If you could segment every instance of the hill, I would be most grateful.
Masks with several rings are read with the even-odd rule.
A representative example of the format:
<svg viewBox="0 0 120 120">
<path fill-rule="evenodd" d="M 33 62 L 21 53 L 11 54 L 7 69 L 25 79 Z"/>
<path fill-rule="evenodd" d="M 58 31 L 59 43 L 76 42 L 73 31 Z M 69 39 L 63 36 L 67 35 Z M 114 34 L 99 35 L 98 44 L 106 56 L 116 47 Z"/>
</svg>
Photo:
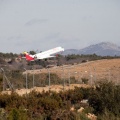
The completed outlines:
<svg viewBox="0 0 120 120">
<path fill-rule="evenodd" d="M 63 52 L 63 55 L 74 54 L 80 54 L 78 55 L 82 54 L 86 55 L 87 54 L 94 54 L 102 56 L 116 56 L 114 55 L 119 56 L 120 56 L 120 46 L 118 46 L 112 43 L 108 42 L 102 42 L 97 44 L 96 44 L 88 46 L 88 47 L 78 50 L 76 49 L 68 49 Z"/>
<path fill-rule="evenodd" d="M 105 80 L 103 79 L 109 80 L 120 82 L 120 81 L 118 81 L 120 78 L 120 59 L 104 59 L 102 60 L 91 61 L 89 62 L 73 65 L 69 65 L 57 66 L 50 68 L 49 67 L 50 73 L 55 73 L 59 75 L 60 77 L 64 78 L 64 77 L 68 79 L 70 74 L 70 76 L 75 76 L 75 78 L 81 82 L 81 78 L 87 78 L 87 79 L 95 81 L 100 80 Z M 29 70 L 26 72 L 33 74 L 48 73 L 48 69 L 44 69 L 46 68 L 39 70 L 34 70 L 34 73 L 33 70 Z"/>
</svg>

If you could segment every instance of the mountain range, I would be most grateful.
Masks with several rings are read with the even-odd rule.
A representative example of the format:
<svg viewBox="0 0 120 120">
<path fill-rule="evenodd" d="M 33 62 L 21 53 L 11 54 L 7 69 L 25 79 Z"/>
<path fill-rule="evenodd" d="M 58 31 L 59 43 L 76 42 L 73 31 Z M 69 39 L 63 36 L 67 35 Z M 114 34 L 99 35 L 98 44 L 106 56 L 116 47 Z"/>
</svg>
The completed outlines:
<svg viewBox="0 0 120 120">
<path fill-rule="evenodd" d="M 94 54 L 102 56 L 113 56 L 117 55 L 115 56 L 120 56 L 120 46 L 118 46 L 115 44 L 108 42 L 102 42 L 97 44 L 91 45 L 82 49 L 77 50 L 79 49 L 66 49 L 63 53 L 63 55 L 74 54 L 80 54 L 78 55 L 85 54 L 83 55 L 90 54 Z"/>
</svg>

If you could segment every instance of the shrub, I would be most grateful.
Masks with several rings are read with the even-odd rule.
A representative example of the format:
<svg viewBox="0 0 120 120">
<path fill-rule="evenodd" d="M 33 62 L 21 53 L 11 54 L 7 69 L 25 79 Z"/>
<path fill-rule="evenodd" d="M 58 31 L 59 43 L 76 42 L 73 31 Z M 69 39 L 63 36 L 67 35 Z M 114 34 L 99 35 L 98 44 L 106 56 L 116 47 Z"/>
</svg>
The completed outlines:
<svg viewBox="0 0 120 120">
<path fill-rule="evenodd" d="M 110 110 L 115 116 L 119 116 L 120 118 L 120 97 L 119 93 L 120 89 L 120 86 L 115 86 L 112 82 L 108 82 L 106 81 L 104 82 L 99 82 L 96 86 L 96 88 L 92 90 L 89 98 L 89 102 L 90 106 L 92 106 L 94 108 L 94 112 L 98 114 L 103 114 L 106 108 L 109 112 Z"/>
</svg>

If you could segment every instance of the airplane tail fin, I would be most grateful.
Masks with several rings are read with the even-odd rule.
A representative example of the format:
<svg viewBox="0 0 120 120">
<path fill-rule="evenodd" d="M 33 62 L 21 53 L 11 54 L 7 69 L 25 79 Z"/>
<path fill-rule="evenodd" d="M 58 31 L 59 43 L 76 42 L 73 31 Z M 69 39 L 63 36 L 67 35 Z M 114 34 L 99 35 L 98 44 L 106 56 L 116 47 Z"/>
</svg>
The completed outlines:
<svg viewBox="0 0 120 120">
<path fill-rule="evenodd" d="M 29 61 L 34 61 L 34 57 L 27 52 L 23 52 L 25 55 L 26 60 Z"/>
</svg>

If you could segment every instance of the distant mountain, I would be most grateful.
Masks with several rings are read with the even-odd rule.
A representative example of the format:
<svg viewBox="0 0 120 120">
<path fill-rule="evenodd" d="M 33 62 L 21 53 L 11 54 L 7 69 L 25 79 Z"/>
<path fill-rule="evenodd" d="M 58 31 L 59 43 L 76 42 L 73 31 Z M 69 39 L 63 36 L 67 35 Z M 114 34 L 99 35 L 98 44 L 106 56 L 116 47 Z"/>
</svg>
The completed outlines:
<svg viewBox="0 0 120 120">
<path fill-rule="evenodd" d="M 94 54 L 95 52 L 96 55 L 107 56 L 116 56 L 114 55 L 120 56 L 120 46 L 118 46 L 112 43 L 108 42 L 104 42 L 97 44 L 88 46 L 88 47 L 78 50 L 76 49 L 68 49 L 63 52 L 63 55 L 74 54 Z"/>
<path fill-rule="evenodd" d="M 65 50 L 62 54 L 64 55 L 73 54 L 79 54 L 79 50 L 75 49 L 69 49 Z"/>
</svg>

